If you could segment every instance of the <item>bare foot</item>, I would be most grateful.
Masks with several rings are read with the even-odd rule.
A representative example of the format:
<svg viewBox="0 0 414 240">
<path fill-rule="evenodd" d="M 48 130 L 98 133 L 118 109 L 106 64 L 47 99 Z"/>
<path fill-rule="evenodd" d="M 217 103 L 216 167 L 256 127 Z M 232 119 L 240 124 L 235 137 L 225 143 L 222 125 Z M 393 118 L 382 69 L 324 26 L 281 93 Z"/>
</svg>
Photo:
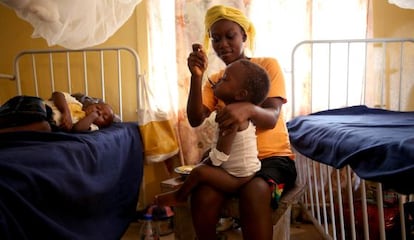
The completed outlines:
<svg viewBox="0 0 414 240">
<path fill-rule="evenodd" d="M 186 199 L 179 199 L 178 194 L 178 190 L 168 192 L 159 194 L 155 196 L 155 203 L 159 206 L 182 206 L 187 204 L 187 203 Z"/>
</svg>

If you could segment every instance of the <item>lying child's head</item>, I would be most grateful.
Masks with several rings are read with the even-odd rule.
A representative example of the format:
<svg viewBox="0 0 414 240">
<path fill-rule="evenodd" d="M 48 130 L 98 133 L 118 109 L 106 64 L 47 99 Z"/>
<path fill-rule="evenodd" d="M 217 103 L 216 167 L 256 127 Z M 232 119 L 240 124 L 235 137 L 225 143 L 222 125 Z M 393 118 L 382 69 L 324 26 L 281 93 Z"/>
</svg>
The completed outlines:
<svg viewBox="0 0 414 240">
<path fill-rule="evenodd" d="M 248 101 L 257 105 L 261 104 L 266 99 L 270 85 L 270 81 L 267 73 L 262 67 L 246 59 L 241 59 L 228 65 L 222 77 L 213 87 L 215 96 L 222 100 L 227 104 L 240 101 Z"/>
<path fill-rule="evenodd" d="M 108 127 L 108 126 L 112 124 L 114 120 L 114 116 L 115 116 L 111 106 L 110 105 L 106 103 L 100 102 L 101 103 L 96 103 L 88 105 L 84 110 L 86 114 L 87 115 L 88 115 L 93 112 L 97 112 L 98 113 L 98 117 L 93 123 L 99 127 L 100 128 Z"/>
</svg>

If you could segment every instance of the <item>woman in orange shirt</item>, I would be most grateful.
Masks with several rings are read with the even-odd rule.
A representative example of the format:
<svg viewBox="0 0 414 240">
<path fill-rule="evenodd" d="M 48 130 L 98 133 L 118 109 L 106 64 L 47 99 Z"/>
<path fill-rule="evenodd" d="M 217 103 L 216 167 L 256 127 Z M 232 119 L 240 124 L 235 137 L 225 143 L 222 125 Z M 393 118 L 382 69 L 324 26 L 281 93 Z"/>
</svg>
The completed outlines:
<svg viewBox="0 0 414 240">
<path fill-rule="evenodd" d="M 205 27 L 206 33 L 204 47 L 200 44 L 194 44 L 193 49 L 188 58 L 188 66 L 191 73 L 191 82 L 187 108 L 189 122 L 194 127 L 199 125 L 218 107 L 223 110 L 215 117 L 221 129 L 225 129 L 250 119 L 256 126 L 257 143 L 261 165 L 261 169 L 254 178 L 244 185 L 238 192 L 240 207 L 240 222 L 243 234 L 243 239 L 272 239 L 273 228 L 271 215 L 272 209 L 277 208 L 277 203 L 282 192 L 294 185 L 296 178 L 296 170 L 294 160 L 294 155 L 291 150 L 287 129 L 281 108 L 286 101 L 285 84 L 281 68 L 277 61 L 272 58 L 250 58 L 245 55 L 244 50 L 246 42 L 253 46 L 255 34 L 254 26 L 240 10 L 222 5 L 217 5 L 208 10 L 205 17 Z M 206 53 L 209 49 L 210 43 L 218 57 L 227 65 L 239 59 L 247 59 L 263 67 L 268 73 L 270 80 L 270 90 L 266 99 L 260 106 L 245 102 L 233 103 L 226 106 L 215 97 L 209 83 L 202 85 L 202 79 L 206 69 L 208 60 Z M 201 185 L 192 192 L 191 203 L 192 217 L 198 240 L 206 239 L 210 240 L 216 238 L 216 225 L 220 217 L 220 211 L 224 202 L 229 196 L 208 185 Z M 209 77 L 213 82 L 217 82 L 223 74 L 223 70 Z"/>
</svg>

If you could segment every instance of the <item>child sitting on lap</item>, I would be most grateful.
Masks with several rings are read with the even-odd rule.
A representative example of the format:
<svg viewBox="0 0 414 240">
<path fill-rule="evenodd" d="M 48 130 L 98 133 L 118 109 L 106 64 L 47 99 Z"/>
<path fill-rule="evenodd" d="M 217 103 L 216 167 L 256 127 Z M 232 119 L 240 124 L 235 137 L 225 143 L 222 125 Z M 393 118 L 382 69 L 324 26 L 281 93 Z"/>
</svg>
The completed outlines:
<svg viewBox="0 0 414 240">
<path fill-rule="evenodd" d="M 217 135 L 208 157 L 193 169 L 180 188 L 176 190 L 155 196 L 155 202 L 159 205 L 172 206 L 185 203 L 192 190 L 199 184 L 206 183 L 219 190 L 230 194 L 234 193 L 245 183 L 250 180 L 261 167 L 261 163 L 258 158 L 258 154 L 256 140 L 255 127 L 251 121 L 246 121 L 238 125 L 233 125 L 232 128 L 224 130 L 217 128 Z M 228 65 L 222 78 L 216 83 L 212 83 L 212 87 L 214 91 L 214 95 L 228 104 L 238 102 L 248 101 L 254 104 L 261 104 L 266 97 L 268 92 L 270 83 L 269 78 L 265 70 L 260 66 L 245 59 L 242 59 Z"/>
</svg>

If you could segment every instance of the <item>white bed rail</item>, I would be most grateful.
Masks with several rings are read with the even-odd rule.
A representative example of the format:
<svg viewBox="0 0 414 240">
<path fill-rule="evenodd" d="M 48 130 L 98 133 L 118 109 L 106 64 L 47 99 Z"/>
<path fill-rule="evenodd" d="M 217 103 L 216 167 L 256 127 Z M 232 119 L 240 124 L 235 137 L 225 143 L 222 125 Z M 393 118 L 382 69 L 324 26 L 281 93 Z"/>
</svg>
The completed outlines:
<svg viewBox="0 0 414 240">
<path fill-rule="evenodd" d="M 292 53 L 292 86 L 291 90 L 292 98 L 290 113 L 292 118 L 318 111 L 354 105 L 365 105 L 372 107 L 401 111 L 414 110 L 414 39 L 366 39 L 302 41 L 295 46 Z M 380 183 L 369 182 L 359 178 L 350 168 L 336 169 L 305 157 L 297 153 L 298 182 L 307 184 L 308 188 L 303 198 L 302 203 L 304 214 L 317 228 L 326 239 L 340 239 L 344 240 L 353 239 L 414 239 L 407 221 L 405 209 L 409 196 L 399 194 L 383 189 Z M 370 217 L 379 221 L 369 221 Z"/>
<path fill-rule="evenodd" d="M 414 66 L 413 58 L 414 52 L 414 38 L 393 38 L 389 39 L 361 39 L 339 40 L 324 40 L 302 41 L 295 46 L 292 52 L 292 86 L 291 90 L 292 98 L 292 117 L 320 110 L 359 104 L 395 110 L 414 109 L 412 103 L 406 101 L 411 93 L 410 88 L 413 82 Z M 297 92 L 304 88 L 305 86 L 308 92 Z M 307 109 L 303 109 L 305 103 Z"/>
<path fill-rule="evenodd" d="M 123 120 L 127 114 L 126 120 L 136 120 L 136 108 L 129 108 L 136 105 L 138 81 L 142 79 L 139 56 L 135 50 L 130 47 L 116 47 L 94 48 L 73 50 L 63 49 L 31 50 L 23 51 L 17 54 L 14 60 L 14 75 L 5 75 L 0 77 L 15 81 L 16 87 L 16 92 L 11 95 L 28 95 L 37 96 L 48 99 L 53 91 L 65 91 L 71 93 L 79 92 L 91 96 L 100 98 L 112 105 L 115 111 Z"/>
</svg>

